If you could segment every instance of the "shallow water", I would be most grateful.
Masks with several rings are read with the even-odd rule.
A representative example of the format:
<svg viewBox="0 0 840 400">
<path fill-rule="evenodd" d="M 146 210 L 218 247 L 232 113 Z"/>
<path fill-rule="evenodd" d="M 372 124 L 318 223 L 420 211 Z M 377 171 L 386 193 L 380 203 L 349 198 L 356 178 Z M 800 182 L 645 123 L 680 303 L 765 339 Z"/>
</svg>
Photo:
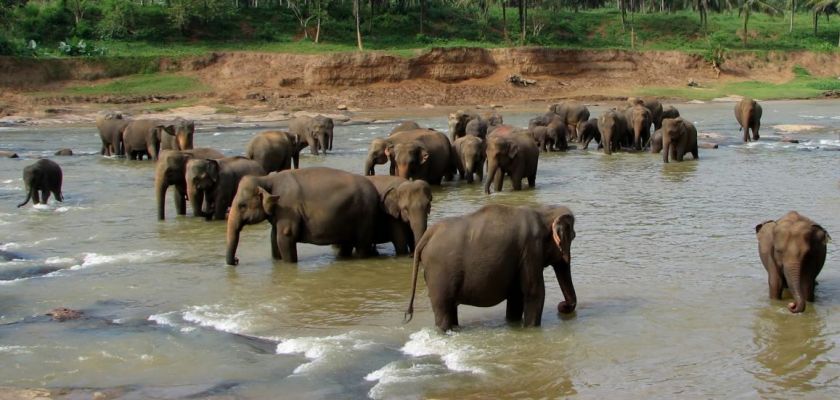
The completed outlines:
<svg viewBox="0 0 840 400">
<path fill-rule="evenodd" d="M 840 397 L 840 256 L 833 241 L 817 290 L 817 300 L 801 316 L 787 313 L 784 301 L 769 301 L 765 273 L 758 257 L 754 225 L 793 209 L 813 218 L 840 240 L 840 130 L 840 102 L 765 102 L 761 142 L 742 145 L 730 103 L 677 106 L 702 131 L 722 135 L 719 150 L 701 149 L 700 160 L 663 165 L 660 156 L 622 153 L 607 157 L 593 150 L 541 155 L 536 189 L 485 196 L 479 186 L 451 182 L 435 190 L 431 220 L 467 213 L 487 203 L 568 205 L 577 215 L 572 267 L 579 303 L 573 316 L 558 316 L 555 306 L 563 297 L 550 268 L 546 270 L 547 294 L 542 328 L 521 330 L 504 323 L 504 304 L 488 309 L 460 306 L 461 331 L 438 335 L 421 278 L 415 320 L 401 324 L 410 285 L 410 259 L 390 256 L 389 246 L 380 246 L 385 255 L 374 259 L 336 260 L 330 248 L 299 244 L 300 264 L 275 264 L 270 258 L 267 223 L 245 228 L 238 253 L 241 264 L 236 268 L 224 265 L 225 224 L 177 216 L 167 200 L 167 221 L 156 221 L 152 164 L 100 157 L 96 128 L 50 129 L 6 129 L 0 132 L 0 148 L 19 152 L 26 160 L 0 159 L 0 249 L 24 258 L 0 263 L 0 386 L 94 388 L 122 388 L 130 398 L 230 395 L 246 398 L 413 398 L 562 397 L 576 395 L 585 398 L 836 398 Z M 15 209 L 24 196 L 20 170 L 35 158 L 67 146 L 83 156 L 55 157 L 64 170 L 64 203 Z M 302 166 L 326 165 L 361 173 L 368 140 L 386 134 L 393 125 L 336 127 L 335 155 L 302 157 Z M 255 130 L 224 130 L 201 125 L 195 144 L 222 149 L 227 155 L 238 155 Z M 773 124 L 816 124 L 825 128 L 795 136 L 801 144 L 781 143 Z M 41 315 L 56 307 L 82 309 L 91 319 L 52 323 Z M 530 115 L 505 115 L 506 122 L 525 126 Z M 445 131 L 445 117 L 419 122 Z"/>
</svg>

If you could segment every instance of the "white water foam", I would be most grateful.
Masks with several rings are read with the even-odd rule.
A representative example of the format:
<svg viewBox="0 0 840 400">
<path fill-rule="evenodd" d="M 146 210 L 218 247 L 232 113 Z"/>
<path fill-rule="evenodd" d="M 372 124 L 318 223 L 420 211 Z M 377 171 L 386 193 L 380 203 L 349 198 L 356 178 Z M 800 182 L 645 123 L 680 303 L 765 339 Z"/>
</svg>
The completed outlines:
<svg viewBox="0 0 840 400">
<path fill-rule="evenodd" d="M 478 374 L 485 374 L 484 370 L 474 365 L 470 362 L 473 355 L 477 353 L 476 348 L 470 344 L 462 343 L 457 339 L 460 334 L 451 332 L 446 334 L 440 334 L 434 330 L 429 328 L 425 328 L 410 335 L 410 340 L 402 347 L 401 351 L 406 354 L 417 357 L 422 356 L 435 355 L 439 356 L 448 369 L 453 371 L 464 372 L 468 372 Z"/>
<path fill-rule="evenodd" d="M 324 365 L 329 365 L 335 362 L 338 357 L 346 358 L 351 352 L 357 352 L 374 348 L 377 345 L 372 341 L 359 338 L 359 332 L 353 331 L 340 335 L 324 337 L 302 337 L 283 340 L 277 345 L 276 354 L 303 354 L 307 359 L 312 360 L 299 366 L 294 370 L 294 374 L 301 374 L 306 372 L 315 370 Z"/>
<path fill-rule="evenodd" d="M 243 310 L 231 313 L 222 309 L 221 305 L 204 305 L 200 306 L 194 306 L 183 312 L 182 317 L 184 321 L 190 322 L 220 331 L 237 334 L 245 333 L 251 325 L 251 317 L 249 311 Z"/>
<path fill-rule="evenodd" d="M 401 392 L 412 389 L 407 387 L 407 384 L 414 383 L 421 383 L 425 381 L 432 381 L 440 376 L 444 375 L 449 372 L 441 366 L 426 363 L 422 364 L 413 364 L 405 367 L 403 362 L 397 361 L 388 364 L 381 368 L 368 374 L 364 379 L 368 381 L 377 382 L 368 392 L 368 397 L 375 399 L 386 399 L 400 397 Z"/>
<path fill-rule="evenodd" d="M 115 255 L 103 255 L 95 253 L 84 253 L 83 262 L 70 268 L 72 270 L 76 270 L 96 266 L 119 263 L 125 263 L 136 264 L 152 262 L 163 260 L 174 256 L 176 252 L 168 251 L 146 250 L 140 250 L 136 251 Z"/>
<path fill-rule="evenodd" d="M 44 262 L 48 265 L 54 265 L 71 264 L 76 262 L 76 259 L 65 257 L 48 257 Z"/>
<path fill-rule="evenodd" d="M 13 355 L 30 354 L 32 351 L 26 346 L 9 345 L 11 346 L 0 346 L 0 353 L 5 353 Z"/>
<path fill-rule="evenodd" d="M 35 247 L 43 243 L 53 241 L 57 239 L 57 237 L 46 238 L 29 243 L 23 243 L 11 242 L 0 245 L 0 250 L 6 251 L 23 248 L 30 248 Z"/>
</svg>

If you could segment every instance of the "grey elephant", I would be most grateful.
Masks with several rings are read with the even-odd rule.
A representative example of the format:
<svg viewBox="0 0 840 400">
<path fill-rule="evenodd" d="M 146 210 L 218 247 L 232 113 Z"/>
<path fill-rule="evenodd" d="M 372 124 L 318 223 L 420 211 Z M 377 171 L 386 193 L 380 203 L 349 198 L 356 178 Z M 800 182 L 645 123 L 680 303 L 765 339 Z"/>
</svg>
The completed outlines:
<svg viewBox="0 0 840 400">
<path fill-rule="evenodd" d="M 586 106 L 576 101 L 567 101 L 549 106 L 549 111 L 554 113 L 560 117 L 565 123 L 569 132 L 571 139 L 579 141 L 578 128 L 579 124 L 586 121 L 590 118 L 590 112 Z"/>
<path fill-rule="evenodd" d="M 693 159 L 698 160 L 698 150 L 697 131 L 694 125 L 681 117 L 673 119 L 667 119 L 663 120 L 661 129 L 662 135 L 662 140 L 663 162 L 669 163 L 669 156 L 676 161 L 683 161 L 685 154 L 692 153 Z"/>
<path fill-rule="evenodd" d="M 397 255 L 403 255 L 412 253 L 416 243 L 426 231 L 431 205 L 433 198 L 430 186 L 425 181 L 419 180 L 410 181 L 403 178 L 392 176 L 367 176 L 378 192 L 382 211 L 381 216 L 376 225 L 376 243 L 392 242 Z"/>
<path fill-rule="evenodd" d="M 340 256 L 350 256 L 354 247 L 360 256 L 372 255 L 375 234 L 374 225 L 380 209 L 378 192 L 369 180 L 362 176 L 335 169 L 323 167 L 313 167 L 304 169 L 286 170 L 260 177 L 246 176 L 240 181 L 227 222 L 227 244 L 226 261 L 228 265 L 237 265 L 236 253 L 241 231 L 244 226 L 268 220 L 272 225 L 270 237 L 273 258 L 293 263 L 298 261 L 296 243 L 340 246 Z"/>
<path fill-rule="evenodd" d="M 96 118 L 95 123 L 99 133 L 102 144 L 100 154 L 107 156 L 112 156 L 123 155 L 122 138 L 124 130 L 131 120 L 124 114 L 117 112 L 107 112 L 98 114 Z"/>
<path fill-rule="evenodd" d="M 827 242 L 831 239 L 827 231 L 817 223 L 795 211 L 790 211 L 778 220 L 769 220 L 757 225 L 755 229 L 758 241 L 760 258 L 768 274 L 769 297 L 773 299 L 781 299 L 783 287 L 788 287 L 794 301 L 788 304 L 788 309 L 793 313 L 803 312 L 806 307 L 806 300 L 811 302 L 815 300 L 814 292 L 817 277 L 825 263 Z"/>
<path fill-rule="evenodd" d="M 171 121 L 167 121 L 169 125 L 173 126 L 176 133 L 168 135 L 161 135 L 160 142 L 160 150 L 188 150 L 194 148 L 193 138 L 194 138 L 195 125 L 194 121 L 185 119 L 178 117 Z"/>
<path fill-rule="evenodd" d="M 332 119 L 321 115 L 314 117 L 303 116 L 293 119 L 289 125 L 289 132 L 302 138 L 307 142 L 312 154 L 318 155 L 321 150 L 325 155 L 328 149 L 332 151 L 334 123 Z"/>
<path fill-rule="evenodd" d="M 650 140 L 650 128 L 653 123 L 652 118 L 652 114 L 648 108 L 640 104 L 637 104 L 624 110 L 625 117 L 629 125 L 631 136 L 630 134 L 626 141 L 636 150 L 642 150 L 643 146 Z"/>
<path fill-rule="evenodd" d="M 735 105 L 735 116 L 740 126 L 739 130 L 743 130 L 743 142 L 750 142 L 750 131 L 752 131 L 752 140 L 757 141 L 760 137 L 759 133 L 760 121 L 762 114 L 762 107 L 754 99 L 748 98 L 743 98 L 740 102 Z"/>
<path fill-rule="evenodd" d="M 188 161 L 194 158 L 204 158 L 209 159 L 224 158 L 223 154 L 213 149 L 205 148 L 197 148 L 193 149 L 180 151 L 176 150 L 166 150 L 161 152 L 160 159 L 156 164 L 154 185 L 156 198 L 158 219 L 161 220 L 165 219 L 165 196 L 169 186 L 175 186 L 175 192 L 173 199 L 176 209 L 177 215 L 186 215 L 186 199 L 187 195 L 186 168 Z"/>
<path fill-rule="evenodd" d="M 621 150 L 622 144 L 628 143 L 631 136 L 629 123 L 623 113 L 613 109 L 605 111 L 598 119 L 598 130 L 601 136 L 601 143 L 605 154 L 610 154 L 614 151 Z"/>
<path fill-rule="evenodd" d="M 663 145 L 662 134 L 662 130 L 660 129 L 655 131 L 651 138 L 649 143 L 650 147 L 650 153 L 659 153 L 662 149 Z"/>
<path fill-rule="evenodd" d="M 452 152 L 453 162 L 461 180 L 465 179 L 469 183 L 473 183 L 474 175 L 477 175 L 480 183 L 483 179 L 483 171 L 486 158 L 486 142 L 477 136 L 467 135 L 457 139 L 452 145 Z"/>
<path fill-rule="evenodd" d="M 294 168 L 299 168 L 299 159 L 300 151 L 310 144 L 301 137 L 303 136 L 283 131 L 267 131 L 259 133 L 252 138 L 246 146 L 245 156 L 259 163 L 265 171 L 267 173 Z"/>
<path fill-rule="evenodd" d="M 62 187 L 63 174 L 59 165 L 53 161 L 48 159 L 39 159 L 34 163 L 23 168 L 23 180 L 27 194 L 26 199 L 21 203 L 17 205 L 18 208 L 22 207 L 32 199 L 33 204 L 47 204 L 51 192 L 57 201 L 63 202 Z"/>
<path fill-rule="evenodd" d="M 488 174 L 485 184 L 485 193 L 490 195 L 490 186 L 493 182 L 496 193 L 502 190 L 504 175 L 510 176 L 513 190 L 517 191 L 522 189 L 522 179 L 527 179 L 529 187 L 534 188 L 540 151 L 532 137 L 526 131 L 516 130 L 502 134 L 500 129 L 488 136 L 486 151 Z"/>
<path fill-rule="evenodd" d="M 229 157 L 216 159 L 190 159 L 186 165 L 186 174 L 187 194 L 195 216 L 202 216 L 209 220 L 224 220 L 228 209 L 236 193 L 240 179 L 246 175 L 261 176 L 267 174 L 258 162 L 244 157 Z"/>
<path fill-rule="evenodd" d="M 571 276 L 571 244 L 575 237 L 573 213 L 567 207 L 515 207 L 503 205 L 487 205 L 468 215 L 444 219 L 430 227 L 418 244 L 414 255 L 411 296 L 406 313 L 406 322 L 412 318 L 418 271 L 422 267 L 437 328 L 445 331 L 459 325 L 457 308 L 460 304 L 481 307 L 490 307 L 507 300 L 506 319 L 511 322 L 522 322 L 525 327 L 540 326 L 545 297 L 543 271 L 548 265 L 552 266 L 565 299 L 557 305 L 560 313 L 571 313 L 576 309 L 577 299 Z"/>
<path fill-rule="evenodd" d="M 600 132 L 598 128 L 598 118 L 592 118 L 578 125 L 578 130 L 580 138 L 581 148 L 583 149 L 587 149 L 589 144 L 594 139 L 600 148 L 601 142 L 601 136 Z"/>
<path fill-rule="evenodd" d="M 444 178 L 450 179 L 453 173 L 452 158 L 451 153 L 452 149 L 449 141 L 444 134 L 430 129 L 420 129 L 408 131 L 399 132 L 385 139 L 375 139 L 371 144 L 368 154 L 365 167 L 366 175 L 374 175 L 373 169 L 375 165 L 391 161 L 391 173 L 407 179 L 422 179 L 433 185 L 439 185 Z"/>
<path fill-rule="evenodd" d="M 668 105 L 670 106 L 665 107 L 662 112 L 662 118 L 660 119 L 675 118 L 680 117 L 680 113 L 677 108 L 676 108 L 672 105 Z M 661 128 L 661 123 L 660 126 Z"/>
<path fill-rule="evenodd" d="M 130 160 L 141 160 L 145 157 L 152 160 L 158 160 L 159 153 L 161 149 L 161 143 L 164 137 L 170 135 L 174 137 L 176 133 L 175 125 L 165 121 L 144 119 L 130 121 L 123 130 L 122 139 L 123 143 L 124 153 Z"/>
<path fill-rule="evenodd" d="M 389 136 L 399 132 L 413 130 L 417 129 L 421 129 L 420 125 L 414 121 L 404 121 L 399 124 L 393 128 L 389 134 Z"/>
<path fill-rule="evenodd" d="M 642 105 L 650 110 L 653 124 L 655 130 L 661 128 L 662 120 L 664 119 L 663 112 L 663 107 L 657 99 L 648 97 L 644 98 L 632 97 L 627 98 L 627 102 L 631 107 L 635 105 Z"/>
<path fill-rule="evenodd" d="M 449 113 L 448 122 L 451 142 L 453 142 L 459 137 L 466 135 L 466 126 L 470 121 L 479 119 L 480 117 L 476 112 L 470 111 L 458 110 L 454 113 Z"/>
<path fill-rule="evenodd" d="M 555 118 L 546 126 L 535 126 L 527 131 L 535 141 L 537 145 L 543 152 L 552 151 L 564 151 L 568 150 L 568 131 L 566 126 L 559 118 Z"/>
</svg>

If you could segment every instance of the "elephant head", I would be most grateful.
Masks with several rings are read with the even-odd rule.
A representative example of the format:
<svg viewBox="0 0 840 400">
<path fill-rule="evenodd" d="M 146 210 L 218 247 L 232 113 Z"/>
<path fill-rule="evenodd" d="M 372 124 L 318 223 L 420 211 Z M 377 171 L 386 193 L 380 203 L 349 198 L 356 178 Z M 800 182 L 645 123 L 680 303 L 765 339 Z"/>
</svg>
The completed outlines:
<svg viewBox="0 0 840 400">
<path fill-rule="evenodd" d="M 367 156 L 365 166 L 365 175 L 370 176 L 376 175 L 374 169 L 375 165 L 384 164 L 390 161 L 393 162 L 393 156 L 391 146 L 388 140 L 376 138 L 371 142 Z"/>
<path fill-rule="evenodd" d="M 407 179 L 411 179 L 419 174 L 419 170 L 426 165 L 429 157 L 429 153 L 425 147 L 418 140 L 405 143 L 400 143 L 388 148 L 387 152 L 393 152 L 393 157 L 396 168 L 397 176 Z"/>
<path fill-rule="evenodd" d="M 491 111 L 483 115 L 483 118 L 489 126 L 496 126 L 501 125 L 504 123 L 502 115 L 495 111 Z"/>
<path fill-rule="evenodd" d="M 627 126 L 627 121 L 623 114 L 620 113 L 613 109 L 603 113 L 598 120 L 598 129 L 602 138 L 601 143 L 603 147 L 605 154 L 611 154 L 612 151 L 618 150 L 626 132 Z"/>
<path fill-rule="evenodd" d="M 239 262 L 235 256 L 241 231 L 245 225 L 252 225 L 266 220 L 269 216 L 264 203 L 271 190 L 271 180 L 264 177 L 246 176 L 241 179 L 231 205 L 227 221 L 227 244 L 226 261 L 228 265 L 235 265 Z M 272 177 L 277 171 L 267 176 Z"/>
<path fill-rule="evenodd" d="M 476 118 L 469 121 L 466 125 L 464 131 L 465 135 L 478 136 L 476 137 L 485 138 L 488 130 L 488 125 L 486 121 L 480 118 Z"/>
<path fill-rule="evenodd" d="M 547 229 L 542 244 L 548 264 L 552 265 L 564 296 L 565 301 L 558 305 L 558 310 L 562 313 L 571 313 L 576 307 L 576 294 L 572 283 L 570 270 L 571 264 L 571 244 L 576 235 L 574 228 L 575 217 L 568 207 L 556 206 L 558 207 L 542 207 L 538 210 Z"/>
<path fill-rule="evenodd" d="M 473 119 L 477 119 L 477 115 L 463 110 L 459 110 L 454 113 L 450 113 L 448 119 L 449 132 L 453 142 L 456 138 L 464 135 L 467 123 Z"/>
<path fill-rule="evenodd" d="M 662 141 L 663 161 L 668 164 L 670 155 L 676 160 L 681 161 L 683 156 L 680 152 L 680 141 L 687 141 L 691 130 L 696 129 L 689 122 L 680 117 L 672 119 L 667 119 L 663 120 L 661 129 L 662 135 Z"/>
<path fill-rule="evenodd" d="M 192 159 L 187 162 L 186 169 L 186 173 L 187 195 L 195 216 L 211 217 L 213 211 L 213 207 L 219 205 L 210 204 L 215 197 L 211 194 L 217 186 L 219 180 L 221 167 L 217 160 L 207 159 Z"/>
<path fill-rule="evenodd" d="M 415 243 L 419 241 L 422 236 L 425 232 L 427 227 L 428 217 L 431 210 L 432 195 L 430 185 L 421 179 L 412 181 L 404 182 L 399 185 L 389 188 L 382 196 L 381 201 L 386 213 L 395 218 L 409 224 L 413 234 Z"/>
<path fill-rule="evenodd" d="M 176 118 L 170 126 L 174 127 L 174 132 L 169 130 L 165 131 L 168 133 L 175 136 L 177 145 L 177 150 L 186 150 L 193 149 L 193 139 L 195 128 L 194 121 L 181 118 Z"/>
<path fill-rule="evenodd" d="M 546 132 L 548 137 L 552 139 L 554 143 L 554 147 L 562 151 L 568 150 L 568 129 L 565 124 L 559 118 L 555 118 L 548 124 Z"/>
<path fill-rule="evenodd" d="M 467 136 L 460 139 L 458 144 L 460 147 L 457 153 L 461 158 L 464 169 L 465 176 L 468 183 L 473 183 L 473 174 L 477 174 L 483 178 L 483 170 L 486 157 L 486 146 L 485 141 L 477 137 Z"/>
<path fill-rule="evenodd" d="M 485 193 L 490 194 L 490 186 L 494 179 L 496 174 L 500 168 L 505 169 L 510 165 L 517 156 L 520 149 L 518 144 L 509 137 L 499 136 L 492 136 L 487 139 L 486 153 L 488 168 L 488 175 L 485 184 Z M 503 174 L 505 172 L 499 172 Z"/>
<path fill-rule="evenodd" d="M 649 138 L 651 125 L 653 124 L 652 115 L 649 109 L 637 103 L 636 105 L 628 109 L 626 115 L 631 128 L 633 132 L 633 145 L 636 150 L 641 150 L 643 145 Z"/>
</svg>

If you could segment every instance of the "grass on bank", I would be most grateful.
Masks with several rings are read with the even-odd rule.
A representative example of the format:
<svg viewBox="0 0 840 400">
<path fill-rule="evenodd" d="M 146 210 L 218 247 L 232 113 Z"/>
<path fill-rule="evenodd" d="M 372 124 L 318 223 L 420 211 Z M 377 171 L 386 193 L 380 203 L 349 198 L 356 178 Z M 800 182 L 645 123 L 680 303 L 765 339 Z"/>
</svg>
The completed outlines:
<svg viewBox="0 0 840 400">
<path fill-rule="evenodd" d="M 147 74 L 131 75 L 105 83 L 89 85 L 84 85 L 66 88 L 59 93 L 63 95 L 95 96 L 110 95 L 133 96 L 168 95 L 206 92 L 209 88 L 198 80 L 197 78 L 172 74 L 157 73 L 153 74 Z"/>
<path fill-rule="evenodd" d="M 827 90 L 840 90 L 840 79 L 834 78 L 820 78 L 812 76 L 808 71 L 800 67 L 794 67 L 795 77 L 790 81 L 778 84 L 756 81 L 733 82 L 718 84 L 712 84 L 701 87 L 680 87 L 676 88 L 662 87 L 652 87 L 639 90 L 638 95 L 672 98 L 706 100 L 734 95 L 746 96 L 764 100 L 781 99 L 801 99 L 818 97 Z"/>
</svg>

